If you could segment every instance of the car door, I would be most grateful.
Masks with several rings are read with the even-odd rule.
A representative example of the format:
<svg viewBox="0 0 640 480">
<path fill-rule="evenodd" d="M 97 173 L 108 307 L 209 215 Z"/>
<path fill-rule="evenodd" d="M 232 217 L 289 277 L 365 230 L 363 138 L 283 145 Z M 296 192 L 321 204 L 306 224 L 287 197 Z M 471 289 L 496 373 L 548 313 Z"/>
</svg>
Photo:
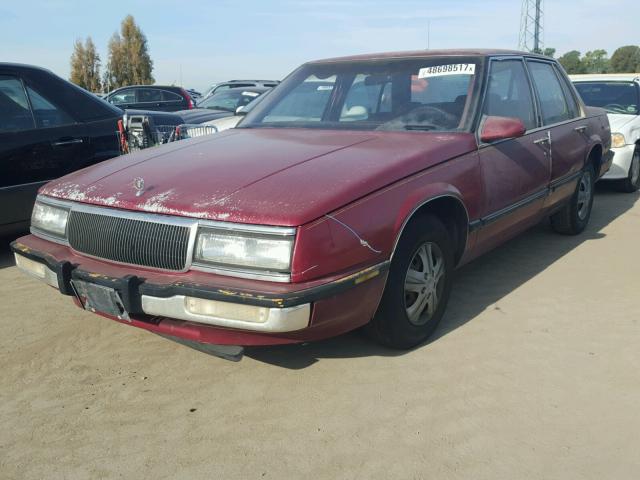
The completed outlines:
<svg viewBox="0 0 640 480">
<path fill-rule="evenodd" d="M 166 90 L 161 90 L 162 100 L 162 110 L 169 112 L 177 111 L 187 109 L 187 102 L 182 96 L 177 93 Z"/>
<path fill-rule="evenodd" d="M 4 224 L 28 221 L 37 189 L 46 182 L 67 173 L 65 166 L 69 163 L 73 163 L 85 140 L 83 126 L 78 124 L 69 114 L 39 94 L 35 87 L 18 75 L 4 74 L 0 73 L 0 133 L 0 204 L 7 206 L 0 215 L 0 223 Z"/>
<path fill-rule="evenodd" d="M 135 108 L 143 110 L 164 111 L 163 104 L 162 92 L 160 89 L 152 88 L 136 88 L 136 99 L 137 99 Z"/>
<path fill-rule="evenodd" d="M 525 126 L 527 132 L 521 137 L 498 141 L 490 144 L 484 144 L 479 141 L 479 152 L 485 201 L 483 206 L 482 229 L 478 235 L 478 247 L 488 249 L 498 244 L 507 236 L 512 236 L 536 221 L 547 194 L 551 168 L 547 144 L 547 130 L 539 127 L 533 90 L 522 58 L 505 57 L 493 59 L 489 62 L 489 69 L 482 109 L 482 119 L 492 116 L 519 118 Z"/>
<path fill-rule="evenodd" d="M 574 192 L 584 163 L 588 141 L 588 125 L 586 120 L 582 115 L 566 79 L 557 69 L 554 63 L 538 59 L 527 59 L 527 64 L 537 97 L 542 124 L 550 130 L 549 142 L 551 166 L 550 193 L 545 206 L 550 208 Z"/>
</svg>

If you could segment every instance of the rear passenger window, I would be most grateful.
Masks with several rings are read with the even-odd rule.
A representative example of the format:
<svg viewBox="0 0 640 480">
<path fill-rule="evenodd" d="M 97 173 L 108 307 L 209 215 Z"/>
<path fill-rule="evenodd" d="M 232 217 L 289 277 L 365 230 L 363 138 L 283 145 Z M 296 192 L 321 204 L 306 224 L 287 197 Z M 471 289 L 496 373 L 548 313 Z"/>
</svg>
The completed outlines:
<svg viewBox="0 0 640 480">
<path fill-rule="evenodd" d="M 30 110 L 27 98 L 21 81 L 14 77 L 10 76 L 0 75 L 0 133 L 6 132 L 27 130 L 35 128 L 32 114 Z"/>
<path fill-rule="evenodd" d="M 488 81 L 488 86 L 483 109 L 483 114 L 487 116 L 495 116 L 519 118 L 528 130 L 536 128 L 537 124 L 531 90 L 522 60 L 501 60 L 491 62 L 491 68 Z"/>
<path fill-rule="evenodd" d="M 162 94 L 160 90 L 156 89 L 143 88 L 138 90 L 137 95 L 138 93 L 138 102 L 142 103 L 149 102 L 158 102 L 162 101 Z"/>
<path fill-rule="evenodd" d="M 74 123 L 74 121 L 72 117 L 34 90 L 29 86 L 27 86 L 27 90 L 31 103 L 37 127 L 44 128 L 66 125 Z"/>
<path fill-rule="evenodd" d="M 162 96 L 164 101 L 182 101 L 183 99 L 179 94 L 172 92 L 164 90 L 162 92 Z"/>
<path fill-rule="evenodd" d="M 537 93 L 539 98 L 542 118 L 544 125 L 549 125 L 565 121 L 571 119 L 573 116 L 567 103 L 563 89 L 552 65 L 547 63 L 532 61 L 527 61 Z"/>
</svg>

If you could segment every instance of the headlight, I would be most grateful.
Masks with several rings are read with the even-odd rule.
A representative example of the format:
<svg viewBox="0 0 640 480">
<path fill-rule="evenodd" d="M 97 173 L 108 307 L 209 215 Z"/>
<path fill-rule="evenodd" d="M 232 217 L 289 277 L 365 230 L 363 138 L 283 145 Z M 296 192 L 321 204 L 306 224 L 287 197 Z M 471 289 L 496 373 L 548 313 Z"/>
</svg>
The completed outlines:
<svg viewBox="0 0 640 480">
<path fill-rule="evenodd" d="M 66 237 L 66 228 L 69 212 L 67 209 L 36 201 L 32 214 L 31 223 L 32 227 L 43 232 L 57 237 L 64 238 Z"/>
<path fill-rule="evenodd" d="M 613 133 L 612 136 L 612 146 L 613 148 L 617 148 L 624 147 L 626 144 L 626 140 L 623 134 L 619 133 Z"/>
<path fill-rule="evenodd" d="M 294 237 L 290 236 L 280 236 L 265 234 L 242 233 L 204 228 L 199 231 L 195 248 L 194 261 L 226 267 L 240 267 L 275 272 L 289 272 L 290 268 Z"/>
</svg>

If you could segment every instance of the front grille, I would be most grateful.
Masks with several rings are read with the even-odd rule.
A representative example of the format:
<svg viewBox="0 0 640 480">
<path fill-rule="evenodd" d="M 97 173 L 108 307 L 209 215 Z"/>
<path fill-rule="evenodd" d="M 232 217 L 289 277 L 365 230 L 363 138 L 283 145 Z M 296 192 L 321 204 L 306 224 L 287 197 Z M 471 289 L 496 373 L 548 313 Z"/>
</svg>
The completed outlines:
<svg viewBox="0 0 640 480">
<path fill-rule="evenodd" d="M 122 217 L 71 210 L 68 222 L 67 233 L 70 246 L 76 251 L 99 258 L 135 265 L 175 271 L 180 271 L 186 269 L 190 232 L 190 227 Z"/>
</svg>

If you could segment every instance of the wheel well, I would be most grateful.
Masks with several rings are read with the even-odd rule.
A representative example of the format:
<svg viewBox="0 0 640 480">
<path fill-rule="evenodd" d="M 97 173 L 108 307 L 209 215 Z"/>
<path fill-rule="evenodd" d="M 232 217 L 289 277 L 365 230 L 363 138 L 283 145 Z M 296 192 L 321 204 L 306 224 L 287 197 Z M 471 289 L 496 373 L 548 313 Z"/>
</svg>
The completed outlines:
<svg viewBox="0 0 640 480">
<path fill-rule="evenodd" d="M 602 158 L 603 154 L 601 145 L 595 145 L 590 152 L 586 163 L 592 163 L 596 174 L 596 177 L 600 171 L 600 169 L 602 162 Z"/>
<path fill-rule="evenodd" d="M 419 221 L 420 217 L 429 214 L 433 215 L 441 221 L 449 233 L 455 246 L 454 252 L 456 265 L 460 260 L 465 250 L 467 241 L 469 220 L 466 208 L 460 200 L 452 196 L 446 196 L 433 199 L 422 205 L 413 212 L 405 223 L 405 227 L 410 223 Z"/>
</svg>

